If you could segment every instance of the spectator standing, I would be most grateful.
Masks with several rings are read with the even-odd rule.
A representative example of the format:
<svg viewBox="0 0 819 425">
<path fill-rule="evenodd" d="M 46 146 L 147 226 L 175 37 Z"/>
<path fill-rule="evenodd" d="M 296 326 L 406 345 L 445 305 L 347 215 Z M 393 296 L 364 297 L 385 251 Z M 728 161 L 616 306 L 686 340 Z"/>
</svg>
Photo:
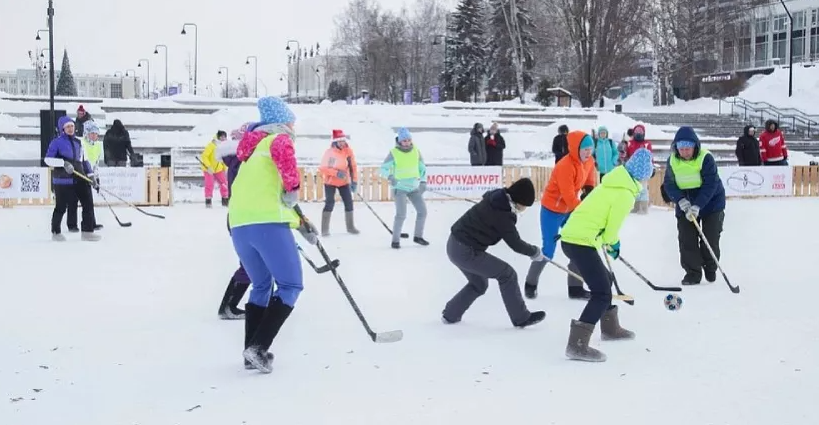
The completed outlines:
<svg viewBox="0 0 819 425">
<path fill-rule="evenodd" d="M 493 123 L 490 127 L 488 133 L 485 138 L 486 159 L 486 166 L 503 166 L 503 152 L 506 146 L 504 137 L 500 133 L 497 123 Z"/>
<path fill-rule="evenodd" d="M 104 161 L 107 167 L 125 167 L 129 156 L 133 159 L 134 153 L 129 133 L 120 120 L 115 119 L 110 129 L 107 130 L 103 140 Z"/>
<path fill-rule="evenodd" d="M 468 149 L 470 156 L 470 164 L 473 166 L 481 166 L 486 165 L 487 159 L 487 150 L 483 135 L 484 130 L 483 125 L 479 123 L 475 123 L 471 131 L 470 138 L 468 145 Z"/>
<path fill-rule="evenodd" d="M 749 125 L 744 128 L 742 136 L 737 140 L 736 155 L 739 166 L 761 166 L 762 162 L 760 150 L 760 143 L 755 136 L 756 129 L 753 125 Z"/>
</svg>

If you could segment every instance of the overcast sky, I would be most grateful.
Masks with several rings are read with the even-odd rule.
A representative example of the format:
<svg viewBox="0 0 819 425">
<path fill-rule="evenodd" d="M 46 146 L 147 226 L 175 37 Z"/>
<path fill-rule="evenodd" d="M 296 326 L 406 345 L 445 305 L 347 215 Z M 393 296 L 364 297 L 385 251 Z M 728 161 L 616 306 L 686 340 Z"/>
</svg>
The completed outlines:
<svg viewBox="0 0 819 425">
<path fill-rule="evenodd" d="M 223 78 L 217 74 L 219 66 L 229 67 L 231 81 L 243 74 L 249 80 L 253 80 L 253 66 L 245 66 L 246 57 L 252 54 L 259 57 L 259 77 L 272 95 L 286 91 L 286 82 L 279 82 L 280 72 L 286 72 L 286 44 L 289 39 L 299 40 L 302 46 L 318 43 L 324 48 L 329 47 L 333 33 L 333 18 L 345 8 L 347 0 L 55 0 L 55 64 L 59 70 L 63 49 L 68 48 L 72 71 L 80 73 L 107 74 L 135 69 L 143 78 L 145 70 L 137 68 L 139 59 L 150 59 L 152 81 L 164 80 L 164 56 L 161 47 L 159 55 L 153 55 L 155 44 L 168 44 L 169 81 L 187 82 L 186 60 L 193 59 L 194 45 L 193 31 L 189 30 L 187 36 L 180 35 L 182 24 L 190 22 L 199 26 L 199 86 L 216 85 Z M 35 41 L 36 30 L 47 28 L 47 0 L 0 0 L 0 71 L 31 67 L 27 51 L 47 47 L 47 33 L 41 42 Z M 396 10 L 412 0 L 377 0 L 384 7 Z"/>
</svg>

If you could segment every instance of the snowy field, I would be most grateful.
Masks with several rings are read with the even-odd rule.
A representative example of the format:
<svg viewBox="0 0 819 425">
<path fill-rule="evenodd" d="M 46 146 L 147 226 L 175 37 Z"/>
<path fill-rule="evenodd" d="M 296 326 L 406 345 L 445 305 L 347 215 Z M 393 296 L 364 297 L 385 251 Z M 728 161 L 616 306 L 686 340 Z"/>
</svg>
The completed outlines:
<svg viewBox="0 0 819 425">
<path fill-rule="evenodd" d="M 433 244 L 425 248 L 408 243 L 399 251 L 391 250 L 387 233 L 363 205 L 356 205 L 361 236 L 339 234 L 323 239 L 328 252 L 341 261 L 340 272 L 377 332 L 403 328 L 405 340 L 391 345 L 374 345 L 367 337 L 330 274 L 316 275 L 305 266 L 306 288 L 293 315 L 272 347 L 277 357 L 271 376 L 242 369 L 243 322 L 218 321 L 215 310 L 237 261 L 225 228 L 225 210 L 189 205 L 159 210 L 169 217 L 163 222 L 123 208 L 116 211 L 134 226 L 118 229 L 109 212 L 98 208 L 99 221 L 107 226 L 102 243 L 80 243 L 76 234 L 65 244 L 51 243 L 48 228 L 50 208 L 0 209 L 3 308 L 0 332 L 0 422 L 4 425 L 161 425 L 480 424 L 525 423 L 552 424 L 798 425 L 819 423 L 819 411 L 813 408 L 819 384 L 815 267 L 817 229 L 811 225 L 819 211 L 818 199 L 729 201 L 723 241 L 723 268 L 743 292 L 734 296 L 722 282 L 683 289 L 684 309 L 673 313 L 663 309 L 663 293 L 653 292 L 620 264 L 614 267 L 623 289 L 636 297 L 636 306 L 620 305 L 622 325 L 638 333 L 635 341 L 601 343 L 598 329 L 591 343 L 609 355 L 606 364 L 570 363 L 563 355 L 571 319 L 577 317 L 585 304 L 566 299 L 565 275 L 549 266 L 541 279 L 541 298 L 528 302 L 531 309 L 546 309 L 546 321 L 523 331 L 511 327 L 494 284 L 457 325 L 444 326 L 439 319 L 444 304 L 466 281 L 446 259 L 444 248 L 451 224 L 469 205 L 459 201 L 429 203 L 428 238 Z M 677 285 L 681 277 L 673 212 L 655 208 L 649 216 L 629 216 L 622 233 L 623 255 L 658 285 Z M 539 244 L 538 211 L 534 209 L 521 215 L 520 229 L 526 240 Z M 503 245 L 491 249 L 524 275 L 529 262 Z M 374 204 L 375 210 L 389 221 L 392 216 L 392 204 Z M 319 218 L 321 204 L 304 204 L 308 216 Z M 344 229 L 341 210 L 334 215 L 333 231 Z M 758 226 L 776 216 L 776 226 L 762 232 Z M 319 262 L 319 254 L 309 246 L 308 254 Z"/>
</svg>

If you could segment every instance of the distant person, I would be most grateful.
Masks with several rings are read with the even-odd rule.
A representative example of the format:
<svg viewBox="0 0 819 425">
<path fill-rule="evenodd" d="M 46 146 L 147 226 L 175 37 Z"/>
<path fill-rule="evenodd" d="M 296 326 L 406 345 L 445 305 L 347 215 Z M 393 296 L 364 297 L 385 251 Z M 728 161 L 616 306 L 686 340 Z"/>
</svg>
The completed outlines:
<svg viewBox="0 0 819 425">
<path fill-rule="evenodd" d="M 765 122 L 766 130 L 760 134 L 759 139 L 761 158 L 765 166 L 788 166 L 788 151 L 785 142 L 785 138 L 782 132 L 779 128 L 779 124 L 774 120 L 769 120 Z"/>
<path fill-rule="evenodd" d="M 602 181 L 603 176 L 610 172 L 618 165 L 619 158 L 618 145 L 609 136 L 608 129 L 604 126 L 599 126 L 594 142 L 595 146 L 594 155 L 595 160 L 600 179 Z"/>
<path fill-rule="evenodd" d="M 391 247 L 395 249 L 400 249 L 400 236 L 406 216 L 408 202 L 412 204 L 416 211 L 416 218 L 413 236 L 413 242 L 422 246 L 428 246 L 429 242 L 423 238 L 427 214 L 427 209 L 423 195 L 427 187 L 426 166 L 420 151 L 413 143 L 412 136 L 407 128 L 402 127 L 398 130 L 395 147 L 391 149 L 382 164 L 380 171 L 380 176 L 388 180 L 392 191 L 396 211 L 393 225 Z"/>
<path fill-rule="evenodd" d="M 204 179 L 205 204 L 206 208 L 212 208 L 212 200 L 215 184 L 219 185 L 222 206 L 228 207 L 230 194 L 226 175 L 227 169 L 226 165 L 219 160 L 216 155 L 217 147 L 227 140 L 227 133 L 220 129 L 215 136 L 206 146 L 201 154 L 200 163 Z"/>
<path fill-rule="evenodd" d="M 486 166 L 503 166 L 503 152 L 506 146 L 504 137 L 500 133 L 497 123 L 493 123 L 490 127 L 488 133 L 485 138 L 486 158 Z"/>
<path fill-rule="evenodd" d="M 360 234 L 359 230 L 354 225 L 354 195 L 357 191 L 358 183 L 358 167 L 352 147 L 348 144 L 348 137 L 341 129 L 334 129 L 332 133 L 330 146 L 323 155 L 319 169 L 324 181 L 325 205 L 322 213 L 321 228 L 321 236 L 330 236 L 330 225 L 332 212 L 334 208 L 336 192 L 341 198 L 344 205 L 346 231 L 351 234 Z"/>
<path fill-rule="evenodd" d="M 75 134 L 78 138 L 82 138 L 84 134 L 84 129 L 85 123 L 89 121 L 93 121 L 91 114 L 87 113 L 83 105 L 79 105 L 77 112 L 77 117 L 75 121 L 76 125 L 76 129 Z"/>
<path fill-rule="evenodd" d="M 744 128 L 742 136 L 737 140 L 736 151 L 735 151 L 739 166 L 761 166 L 762 162 L 760 148 L 760 142 L 755 136 L 756 130 L 754 126 L 749 125 Z"/>
<path fill-rule="evenodd" d="M 638 123 L 633 130 L 633 138 L 629 141 L 627 149 L 627 158 L 630 159 L 636 151 L 642 148 L 646 149 L 653 154 L 653 149 L 650 141 L 646 140 L 645 135 L 646 130 L 644 125 Z M 633 213 L 644 214 L 648 214 L 649 210 L 649 195 L 647 185 L 637 198 L 634 208 Z"/>
<path fill-rule="evenodd" d="M 128 132 L 120 120 L 115 119 L 110 129 L 107 130 L 103 140 L 104 160 L 107 167 L 125 167 L 129 156 L 133 159 L 134 153 L 130 136 Z"/>
<path fill-rule="evenodd" d="M 468 149 L 470 156 L 470 164 L 473 166 L 481 166 L 486 165 L 487 157 L 487 151 L 483 135 L 484 131 L 483 125 L 479 123 L 475 123 L 471 131 L 468 145 Z"/>
<path fill-rule="evenodd" d="M 633 136 L 633 129 L 629 128 L 626 133 L 624 133 L 622 140 L 618 146 L 618 165 L 624 165 L 627 160 L 627 150 L 629 142 Z"/>
<path fill-rule="evenodd" d="M 81 138 L 81 141 L 85 158 L 91 165 L 93 175 L 98 176 L 98 168 L 102 153 L 102 145 L 99 141 L 99 128 L 94 121 L 87 121 L 84 125 L 84 131 L 85 137 Z M 80 232 L 78 225 L 78 208 L 79 200 L 77 199 L 68 205 L 67 212 L 67 225 L 69 232 L 75 233 Z M 104 226 L 96 223 L 96 217 L 95 217 L 94 229 L 98 231 Z M 99 191 L 99 176 L 95 180 L 97 193 Z"/>
<path fill-rule="evenodd" d="M 552 152 L 555 157 L 555 164 L 564 157 L 569 154 L 569 148 L 568 144 L 567 135 L 569 132 L 569 128 L 565 125 L 561 125 L 558 129 L 558 134 L 554 137 L 553 141 Z"/>
</svg>

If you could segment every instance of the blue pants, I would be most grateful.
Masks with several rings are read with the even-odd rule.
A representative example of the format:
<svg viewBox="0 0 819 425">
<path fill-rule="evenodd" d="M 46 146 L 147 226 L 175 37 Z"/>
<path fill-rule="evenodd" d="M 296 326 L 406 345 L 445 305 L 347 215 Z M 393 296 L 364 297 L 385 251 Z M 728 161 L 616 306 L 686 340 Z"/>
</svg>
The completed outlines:
<svg viewBox="0 0 819 425">
<path fill-rule="evenodd" d="M 294 236 L 288 225 L 284 223 L 268 223 L 237 227 L 232 229 L 232 238 L 235 250 L 251 281 L 252 285 L 249 297 L 249 302 L 260 307 L 267 307 L 272 295 L 281 299 L 284 304 L 293 308 L 303 288 L 303 272 Z M 276 289 L 273 293 L 273 278 L 276 282 Z"/>
<path fill-rule="evenodd" d="M 611 288 L 612 283 L 608 269 L 595 248 L 565 242 L 561 243 L 563 251 L 585 281 L 589 288 L 591 296 L 578 321 L 594 325 L 597 324 L 607 309 L 611 308 L 613 298 Z"/>
<path fill-rule="evenodd" d="M 560 228 L 564 225 L 568 218 L 569 214 L 555 213 L 541 206 L 540 222 L 542 237 L 542 249 L 543 255 L 550 259 L 554 258 L 557 242 L 555 239 L 559 232 Z"/>
</svg>

